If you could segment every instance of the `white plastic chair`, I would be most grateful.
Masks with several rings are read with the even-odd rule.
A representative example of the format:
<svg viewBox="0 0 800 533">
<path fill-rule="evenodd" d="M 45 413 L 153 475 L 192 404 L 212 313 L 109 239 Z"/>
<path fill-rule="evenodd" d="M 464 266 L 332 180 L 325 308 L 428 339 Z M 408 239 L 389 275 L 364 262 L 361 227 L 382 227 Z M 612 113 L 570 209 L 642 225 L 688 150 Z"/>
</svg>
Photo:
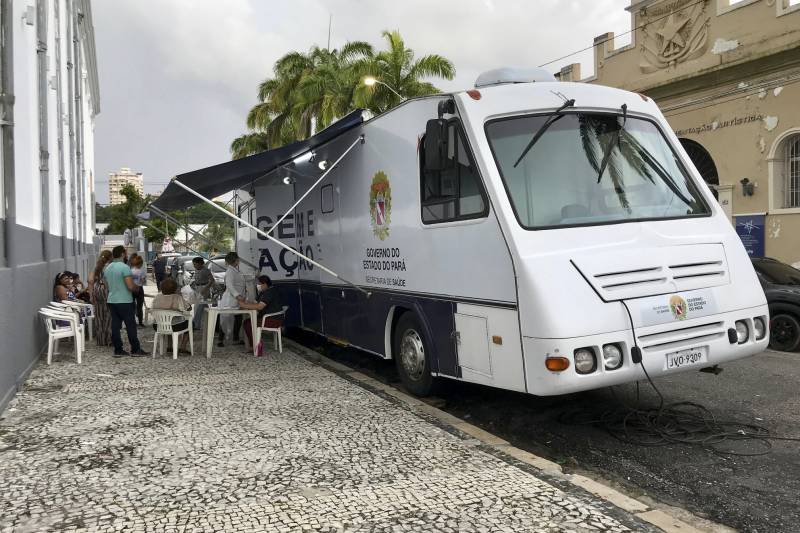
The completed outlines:
<svg viewBox="0 0 800 533">
<path fill-rule="evenodd" d="M 79 319 L 73 312 L 65 311 L 61 311 L 51 308 L 43 308 L 38 311 L 45 322 L 48 335 L 48 345 L 47 364 L 50 365 L 52 360 L 52 356 L 58 345 L 58 341 L 63 338 L 73 337 L 75 345 L 75 352 L 77 363 L 81 365 L 82 359 L 82 353 L 84 349 L 83 338 L 83 327 Z M 59 321 L 69 322 L 69 326 L 59 325 Z"/>
<path fill-rule="evenodd" d="M 149 324 L 151 320 L 151 313 L 153 310 L 148 303 L 148 299 L 152 300 L 153 296 L 146 294 L 143 301 L 143 321 L 145 324 Z"/>
<path fill-rule="evenodd" d="M 59 303 L 80 311 L 81 320 L 86 325 L 89 340 L 93 339 L 94 306 L 88 303 L 68 300 L 65 300 Z"/>
<path fill-rule="evenodd" d="M 156 325 L 156 332 L 154 336 L 153 355 L 155 359 L 161 337 L 167 336 L 171 337 L 173 346 L 173 359 L 177 359 L 178 349 L 180 336 L 184 334 L 188 334 L 190 345 L 190 353 L 193 357 L 193 336 L 191 320 L 191 316 L 177 311 L 151 309 L 150 314 Z M 173 331 L 173 317 L 185 318 L 189 323 L 187 329 L 179 331 Z M 161 347 L 161 355 L 164 355 L 166 347 L 166 338 L 164 338 Z"/>
<path fill-rule="evenodd" d="M 273 343 L 277 348 L 279 353 L 282 353 L 282 328 L 274 328 L 266 327 L 264 324 L 267 318 L 284 317 L 284 319 L 289 306 L 283 306 L 282 311 L 266 314 L 262 317 L 260 326 L 257 329 L 257 336 L 255 340 L 256 344 L 261 340 L 262 334 L 264 332 L 273 333 Z"/>
</svg>

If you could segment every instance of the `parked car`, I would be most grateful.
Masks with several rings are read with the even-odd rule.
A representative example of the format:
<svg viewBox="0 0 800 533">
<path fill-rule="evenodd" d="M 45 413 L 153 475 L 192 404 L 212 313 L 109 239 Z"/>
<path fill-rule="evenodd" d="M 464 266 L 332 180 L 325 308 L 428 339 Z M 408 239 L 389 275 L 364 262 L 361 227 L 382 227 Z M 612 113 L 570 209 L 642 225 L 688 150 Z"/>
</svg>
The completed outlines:
<svg viewBox="0 0 800 533">
<path fill-rule="evenodd" d="M 171 260 L 175 257 L 181 255 L 177 253 L 162 253 L 164 254 L 159 254 L 151 260 L 148 264 L 148 273 L 154 273 L 153 264 L 158 256 L 162 257 L 165 262 L 165 274 L 169 276 L 169 264 Z"/>
<path fill-rule="evenodd" d="M 775 350 L 786 351 L 795 351 L 800 345 L 800 270 L 772 258 L 752 258 L 753 264 L 766 296 L 770 311 L 770 347 Z"/>
<path fill-rule="evenodd" d="M 182 276 L 183 265 L 188 261 L 190 261 L 197 255 L 180 255 L 167 259 L 167 275 L 170 276 L 178 282 L 180 283 L 180 280 Z"/>
<path fill-rule="evenodd" d="M 193 281 L 196 270 L 191 260 L 185 261 L 181 267 L 181 273 L 178 279 L 179 286 L 189 285 Z M 221 265 L 218 261 L 206 261 L 216 284 L 220 284 L 224 285 L 225 272 L 224 261 Z"/>
</svg>

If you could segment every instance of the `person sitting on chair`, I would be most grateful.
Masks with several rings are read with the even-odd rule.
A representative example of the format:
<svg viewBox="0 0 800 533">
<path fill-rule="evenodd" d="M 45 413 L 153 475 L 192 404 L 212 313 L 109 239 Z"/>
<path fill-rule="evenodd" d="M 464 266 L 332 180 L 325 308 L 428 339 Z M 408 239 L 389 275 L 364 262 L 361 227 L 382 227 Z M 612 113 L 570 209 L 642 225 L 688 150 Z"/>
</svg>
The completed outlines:
<svg viewBox="0 0 800 533">
<path fill-rule="evenodd" d="M 72 281 L 72 277 L 69 271 L 60 272 L 55 278 L 53 289 L 53 296 L 55 300 L 59 302 L 66 301 L 77 301 L 77 296 Z"/>
<path fill-rule="evenodd" d="M 88 290 L 83 283 L 80 278 L 79 274 L 74 272 L 65 272 L 70 276 L 72 281 L 71 286 L 72 291 L 75 295 L 77 300 L 83 301 L 85 304 L 90 302 Z"/>
<path fill-rule="evenodd" d="M 264 318 L 265 315 L 269 315 L 275 313 L 279 313 L 283 310 L 278 289 L 274 287 L 269 277 L 265 275 L 260 275 L 257 279 L 258 298 L 256 302 L 240 302 L 240 308 L 254 310 L 258 310 L 258 321 L 259 327 L 276 328 L 281 328 L 283 325 L 283 316 L 280 315 Z M 247 337 L 251 347 L 254 346 L 252 335 L 252 325 L 249 318 L 243 323 L 243 328 Z"/>
<path fill-rule="evenodd" d="M 189 306 L 178 291 L 177 282 L 171 278 L 166 278 L 161 283 L 161 293 L 155 296 L 152 303 L 152 310 L 166 310 L 184 312 L 189 311 Z M 186 330 L 189 326 L 187 318 L 173 317 L 172 327 L 172 331 L 175 332 Z M 184 353 L 189 353 L 186 347 L 188 340 L 188 336 L 182 336 L 179 348 L 179 352 Z M 152 328 L 157 329 L 157 325 L 154 323 Z"/>
</svg>

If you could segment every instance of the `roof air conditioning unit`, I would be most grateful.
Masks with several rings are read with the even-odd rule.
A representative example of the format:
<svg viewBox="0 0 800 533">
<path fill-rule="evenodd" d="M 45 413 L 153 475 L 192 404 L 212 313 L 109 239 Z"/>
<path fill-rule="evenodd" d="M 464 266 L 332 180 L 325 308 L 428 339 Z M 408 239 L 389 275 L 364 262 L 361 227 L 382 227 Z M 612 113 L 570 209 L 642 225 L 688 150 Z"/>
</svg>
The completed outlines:
<svg viewBox="0 0 800 533">
<path fill-rule="evenodd" d="M 542 68 L 518 68 L 504 67 L 485 72 L 479 75 L 475 83 L 475 88 L 482 88 L 497 85 L 519 83 L 546 82 L 553 82 L 557 81 L 553 74 Z"/>
</svg>

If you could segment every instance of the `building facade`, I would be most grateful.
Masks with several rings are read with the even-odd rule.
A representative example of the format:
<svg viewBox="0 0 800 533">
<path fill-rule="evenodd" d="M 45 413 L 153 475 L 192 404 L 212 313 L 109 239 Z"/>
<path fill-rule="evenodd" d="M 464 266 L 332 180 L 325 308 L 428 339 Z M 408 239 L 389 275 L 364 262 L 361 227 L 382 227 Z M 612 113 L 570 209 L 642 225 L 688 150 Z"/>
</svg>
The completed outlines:
<svg viewBox="0 0 800 533">
<path fill-rule="evenodd" d="M 121 192 L 123 187 L 127 185 L 132 185 L 138 191 L 140 195 L 144 196 L 143 179 L 143 174 L 140 172 L 136 172 L 127 167 L 122 167 L 118 172 L 109 174 L 109 201 L 110 205 L 115 205 L 124 203 L 126 199 Z"/>
<path fill-rule="evenodd" d="M 631 43 L 617 48 L 613 32 L 596 37 L 594 50 L 595 76 L 582 80 L 578 63 L 564 67 L 558 75 L 564 81 L 583 81 L 622 88 L 647 95 L 656 101 L 703 178 L 714 189 L 720 203 L 753 255 L 765 255 L 791 263 L 800 262 L 800 0 L 634 0 L 627 9 L 631 15 Z"/>
<path fill-rule="evenodd" d="M 0 168 L 2 175 L 0 182 L 0 299 L 0 339 L 0 412 L 4 408 L 37 360 L 46 343 L 46 333 L 36 311 L 52 299 L 53 281 L 57 273 L 64 270 L 77 271 L 84 280 L 95 259 L 94 233 L 94 118 L 99 111 L 99 91 L 90 0 L 0 0 Z"/>
</svg>

